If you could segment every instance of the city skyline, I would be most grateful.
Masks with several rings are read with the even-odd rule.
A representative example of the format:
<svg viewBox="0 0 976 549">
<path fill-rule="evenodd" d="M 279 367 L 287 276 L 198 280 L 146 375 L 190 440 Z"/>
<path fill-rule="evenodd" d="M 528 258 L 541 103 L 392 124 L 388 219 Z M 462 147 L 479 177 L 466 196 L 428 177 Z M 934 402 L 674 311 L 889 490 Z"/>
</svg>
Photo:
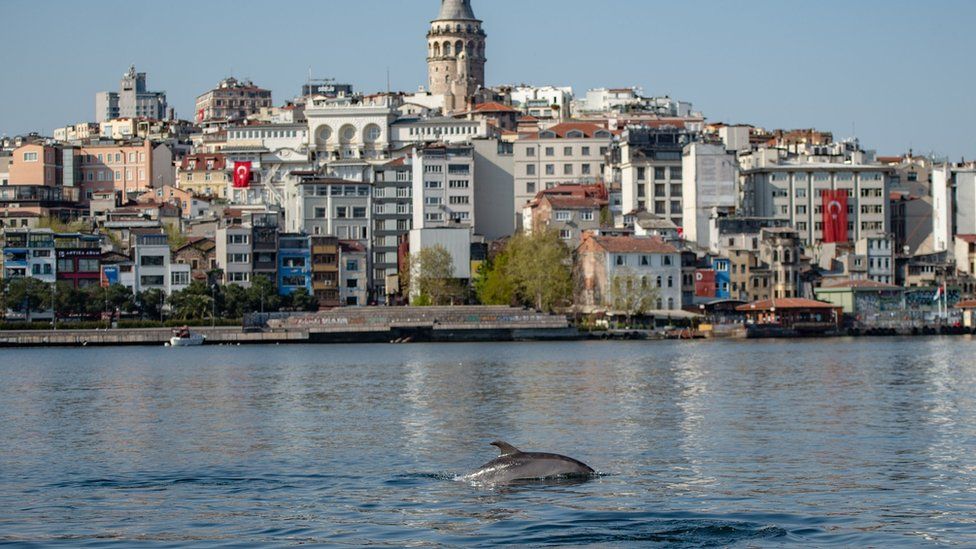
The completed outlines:
<svg viewBox="0 0 976 549">
<path fill-rule="evenodd" d="M 820 3 L 816 12 L 778 13 L 774 4 L 763 2 L 731 6 L 706 1 L 692 7 L 617 0 L 600 12 L 585 9 L 584 2 L 541 0 L 525 5 L 508 0 L 481 2 L 472 3 L 489 36 L 487 84 L 570 85 L 579 96 L 589 88 L 641 86 L 647 95 L 667 95 L 691 102 L 712 122 L 749 123 L 768 128 L 812 127 L 833 133 L 838 140 L 855 134 L 867 148 L 886 154 L 935 152 L 955 160 L 976 154 L 969 128 L 976 123 L 976 110 L 962 91 L 973 83 L 961 70 L 974 41 L 963 27 L 976 8 L 966 2 L 944 2 L 921 11 L 908 2 Z M 5 20 L 29 22 L 11 27 L 10 43 L 30 43 L 24 55 L 4 55 L 4 65 L 19 77 L 0 91 L 0 132 L 12 135 L 35 130 L 48 135 L 57 126 L 94 119 L 93 94 L 117 88 L 120 75 L 132 64 L 149 74 L 149 89 L 167 91 L 169 103 L 181 118 L 193 119 L 193 100 L 227 76 L 246 78 L 273 91 L 276 105 L 297 95 L 310 69 L 314 77 L 333 77 L 364 92 L 385 91 L 388 73 L 392 90 L 413 91 L 426 82 L 424 35 L 440 4 L 434 0 L 406 4 L 367 0 L 335 10 L 324 4 L 302 1 L 290 2 L 298 16 L 257 28 L 259 3 L 218 1 L 197 5 L 177 0 L 167 12 L 140 9 L 116 0 L 99 1 L 100 10 L 62 1 L 41 6 L 15 0 L 0 7 Z M 76 63 L 66 56 L 78 36 L 74 30 L 101 22 L 107 12 L 113 15 L 113 33 L 83 38 L 86 63 Z M 559 32 L 527 33 L 523 21 L 546 21 Z M 50 29 L 38 44 L 38 21 L 51 12 L 59 15 L 46 21 Z M 673 55 L 642 52 L 647 35 L 656 51 L 676 51 Z"/>
</svg>

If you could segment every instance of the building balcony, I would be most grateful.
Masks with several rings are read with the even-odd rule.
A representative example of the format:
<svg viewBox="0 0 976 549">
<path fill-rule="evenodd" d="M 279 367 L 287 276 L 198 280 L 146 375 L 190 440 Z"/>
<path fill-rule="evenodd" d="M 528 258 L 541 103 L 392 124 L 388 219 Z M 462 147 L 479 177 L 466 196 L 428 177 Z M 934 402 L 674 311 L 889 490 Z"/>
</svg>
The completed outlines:
<svg viewBox="0 0 976 549">
<path fill-rule="evenodd" d="M 323 246 L 312 246 L 312 255 L 338 255 L 338 246 L 328 245 Z"/>
<path fill-rule="evenodd" d="M 338 263 L 334 264 L 316 264 L 312 266 L 312 273 L 337 273 L 339 269 Z"/>
</svg>

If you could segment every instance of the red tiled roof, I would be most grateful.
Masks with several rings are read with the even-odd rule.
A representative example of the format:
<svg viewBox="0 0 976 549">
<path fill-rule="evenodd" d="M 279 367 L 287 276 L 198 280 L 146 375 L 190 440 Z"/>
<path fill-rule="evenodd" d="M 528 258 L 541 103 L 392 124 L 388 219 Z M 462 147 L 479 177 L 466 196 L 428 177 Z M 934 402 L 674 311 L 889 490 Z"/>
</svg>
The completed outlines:
<svg viewBox="0 0 976 549">
<path fill-rule="evenodd" d="M 210 154 L 202 153 L 188 155 L 181 161 L 181 170 L 188 170 L 190 161 L 195 159 L 196 163 L 195 170 L 201 171 L 205 171 L 207 167 L 207 161 L 213 161 L 213 166 L 212 170 L 224 170 L 226 166 L 226 159 L 223 154 L 215 153 Z"/>
<path fill-rule="evenodd" d="M 613 236 L 590 236 L 589 238 L 597 245 L 611 253 L 676 253 L 678 250 L 658 237 Z"/>
<path fill-rule="evenodd" d="M 550 132 L 556 135 L 557 138 L 565 138 L 568 133 L 574 131 L 579 131 L 587 138 L 593 138 L 596 132 L 601 131 L 606 131 L 612 134 L 616 132 L 607 129 L 605 126 L 599 124 L 586 122 L 566 122 L 551 127 L 534 134 L 530 134 L 527 139 L 539 139 L 542 133 Z"/>
<path fill-rule="evenodd" d="M 549 202 L 554 209 L 586 209 L 599 208 L 607 204 L 607 201 L 598 199 L 593 197 L 564 195 L 544 195 L 543 198 Z"/>
<path fill-rule="evenodd" d="M 972 244 L 976 243 L 976 235 L 972 234 L 957 234 L 956 237 L 964 241 L 965 242 Z"/>
<path fill-rule="evenodd" d="M 494 102 L 489 102 L 487 103 L 483 103 L 475 106 L 472 112 L 487 113 L 497 112 L 501 113 L 518 112 L 517 110 L 509 106 Z"/>
<path fill-rule="evenodd" d="M 834 304 L 801 298 L 780 298 L 776 299 L 764 300 L 739 306 L 735 309 L 738 311 L 769 311 L 774 308 L 779 309 L 832 309 L 837 308 Z"/>
<path fill-rule="evenodd" d="M 903 156 L 878 156 L 877 159 L 878 162 L 884 164 L 897 164 L 903 161 Z"/>
</svg>

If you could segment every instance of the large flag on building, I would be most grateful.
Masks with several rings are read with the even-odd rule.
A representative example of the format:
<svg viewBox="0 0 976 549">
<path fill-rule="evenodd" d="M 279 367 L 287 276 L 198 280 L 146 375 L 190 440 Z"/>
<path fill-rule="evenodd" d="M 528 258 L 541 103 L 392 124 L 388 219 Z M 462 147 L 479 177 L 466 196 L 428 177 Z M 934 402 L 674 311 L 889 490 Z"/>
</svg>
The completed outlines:
<svg viewBox="0 0 976 549">
<path fill-rule="evenodd" d="M 848 242 L 848 198 L 847 191 L 843 189 L 829 190 L 822 191 L 823 209 L 823 237 L 822 242 L 826 243 L 843 242 Z"/>
<path fill-rule="evenodd" d="M 252 165 L 251 161 L 245 162 L 235 162 L 234 166 L 233 185 L 234 188 L 248 188 L 250 181 Z"/>
</svg>

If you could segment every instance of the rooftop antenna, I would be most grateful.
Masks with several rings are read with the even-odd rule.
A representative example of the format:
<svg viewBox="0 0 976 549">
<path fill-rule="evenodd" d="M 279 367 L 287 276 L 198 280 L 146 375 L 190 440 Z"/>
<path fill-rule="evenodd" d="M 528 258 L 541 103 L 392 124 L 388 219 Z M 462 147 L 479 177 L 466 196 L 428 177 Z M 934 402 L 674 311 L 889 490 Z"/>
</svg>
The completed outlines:
<svg viewBox="0 0 976 549">
<path fill-rule="evenodd" d="M 390 70 L 388 66 L 386 69 L 387 83 L 387 94 L 389 95 L 391 92 L 390 74 Z"/>
</svg>

